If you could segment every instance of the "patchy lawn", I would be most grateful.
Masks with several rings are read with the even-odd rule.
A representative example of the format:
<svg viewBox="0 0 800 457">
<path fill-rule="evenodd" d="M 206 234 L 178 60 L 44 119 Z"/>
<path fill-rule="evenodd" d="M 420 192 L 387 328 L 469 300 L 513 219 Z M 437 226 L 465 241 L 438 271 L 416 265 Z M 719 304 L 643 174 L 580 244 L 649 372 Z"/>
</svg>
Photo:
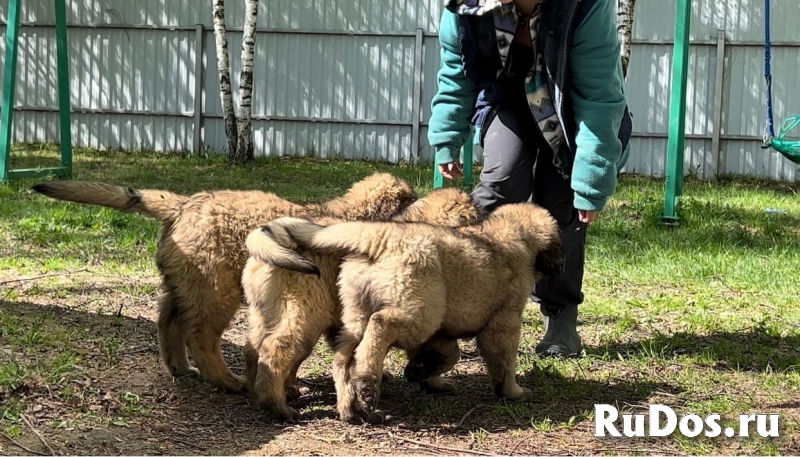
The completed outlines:
<svg viewBox="0 0 800 457">
<path fill-rule="evenodd" d="M 625 176 L 609 209 L 590 229 L 584 305 L 581 314 L 581 331 L 586 347 L 582 360 L 539 360 L 532 351 L 544 331 L 537 309 L 531 307 L 526 316 L 518 367 L 521 384 L 534 390 L 536 400 L 527 405 L 495 401 L 472 342 L 463 343 L 464 355 L 452 374 L 461 388 L 456 396 L 425 396 L 403 381 L 401 353 L 392 352 L 387 363 L 396 378 L 385 383 L 380 405 L 393 416 L 385 426 L 355 427 L 337 421 L 332 407 L 335 400 L 329 372 L 330 354 L 323 346 L 306 361 L 301 374 L 308 391 L 297 403 L 304 420 L 292 425 L 276 423 L 253 406 L 246 395 L 222 394 L 195 378 L 172 379 L 159 364 L 155 325 L 158 276 L 154 263 L 157 223 L 141 216 L 53 201 L 28 191 L 31 181 L 0 185 L 0 377 L 0 454 L 41 453 L 76 454 L 486 454 L 800 454 L 800 203 L 795 186 L 728 178 L 719 183 L 686 182 L 680 227 L 667 229 L 658 222 L 664 188 L 661 181 Z M 299 202 L 321 200 L 341 193 L 354 181 L 377 169 L 394 171 L 424 192 L 430 187 L 430 168 L 305 160 L 263 160 L 245 168 L 228 168 L 223 159 L 76 151 L 75 178 L 188 193 L 214 188 L 263 189 Z M 644 414 L 651 403 L 666 404 L 680 414 L 722 414 L 721 427 L 738 425 L 738 414 L 778 413 L 780 438 L 759 438 L 752 423 L 749 438 L 686 438 L 677 433 L 665 438 L 594 438 L 594 404 L 612 403 L 624 412 Z M 227 334 L 223 350 L 234 371 L 242 371 L 241 349 L 246 329 L 243 309 Z M 54 160 L 54 147 L 23 147 L 16 150 L 15 168 Z"/>
</svg>

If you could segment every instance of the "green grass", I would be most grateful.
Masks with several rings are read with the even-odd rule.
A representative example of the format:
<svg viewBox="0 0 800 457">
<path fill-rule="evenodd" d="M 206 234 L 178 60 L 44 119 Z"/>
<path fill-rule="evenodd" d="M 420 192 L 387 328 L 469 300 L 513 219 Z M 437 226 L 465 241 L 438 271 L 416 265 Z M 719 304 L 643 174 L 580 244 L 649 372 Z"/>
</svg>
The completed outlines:
<svg viewBox="0 0 800 457">
<path fill-rule="evenodd" d="M 79 326 L 69 328 L 50 316 L 44 315 L 31 316 L 18 314 L 7 308 L 2 308 L 0 312 L 0 340 L 8 352 L 0 354 L 0 417 L 6 431 L 18 428 L 24 408 L 21 398 L 35 399 L 38 394 L 26 395 L 32 391 L 70 390 L 70 384 L 84 374 L 81 366 L 85 360 L 86 352 L 81 350 L 79 341 L 87 337 L 85 329 Z"/>
<path fill-rule="evenodd" d="M 753 437 L 735 442 L 723 439 L 672 437 L 647 441 L 641 448 L 655 452 L 702 454 L 724 453 L 759 454 L 796 453 L 800 427 L 796 402 L 800 388 L 800 206 L 798 186 L 727 177 L 716 183 L 687 180 L 680 209 L 681 223 L 676 227 L 663 226 L 659 220 L 663 194 L 663 181 L 625 175 L 609 207 L 589 229 L 585 286 L 586 301 L 581 312 L 581 332 L 586 347 L 584 359 L 562 361 L 540 360 L 532 352 L 543 331 L 537 309 L 526 312 L 518 366 L 522 383 L 535 391 L 534 404 L 497 403 L 476 410 L 473 416 L 504 422 L 511 442 L 532 433 L 585 442 L 593 425 L 593 405 L 599 400 L 616 403 L 625 411 L 639 411 L 652 402 L 672 405 L 679 413 L 720 414 L 728 421 L 743 413 L 782 413 L 781 438 L 776 441 Z M 88 270 L 91 274 L 155 278 L 156 222 L 142 217 L 103 209 L 56 202 L 30 192 L 30 181 L 0 184 L 0 233 L 5 243 L 0 248 L 0 280 Z M 422 193 L 430 189 L 431 168 L 310 159 L 260 160 L 243 168 L 228 167 L 222 158 L 185 157 L 148 153 L 75 152 L 75 178 L 187 193 L 218 188 L 270 190 L 297 202 L 318 201 L 341 193 L 354 181 L 376 170 L 391 171 L 406 179 Z M 66 398 L 88 394 L 70 387 L 70 381 L 79 378 L 87 357 L 77 342 L 87 330 L 10 312 L 8 306 L 0 311 L 0 350 L 7 349 L 0 372 L 1 420 L 8 435 L 19 434 L 19 415 L 25 407 L 18 390 L 36 378 Z M 44 278 L 25 286 L 0 288 L 0 298 L 6 301 L 52 299 L 66 300 L 74 293 L 59 287 L 63 278 Z M 467 398 L 422 397 L 414 401 L 417 413 L 426 417 L 454 417 L 456 422 L 472 407 Z M 129 391 L 114 398 L 117 408 L 109 423 L 122 427 L 134 417 L 146 417 L 159 407 Z M 16 167 L 31 166 L 57 156 L 53 147 L 28 147 L 18 153 Z M 481 421 L 466 421 L 467 440 L 492 446 L 499 434 Z M 97 355 L 103 366 L 114 366 L 121 341 L 106 336 Z M 125 284 L 121 292 L 133 300 L 155 296 L 154 282 Z M 330 353 L 312 356 L 306 375 L 317 378 L 329 372 Z M 113 302 L 103 308 L 103 295 L 86 292 L 82 303 L 98 301 L 92 309 L 113 314 Z M 464 361 L 457 367 L 458 377 L 484 371 L 479 361 Z M 403 358 L 392 353 L 388 364 L 398 371 Z M 768 207 L 783 210 L 785 214 L 766 213 Z M 308 411 L 327 409 L 315 403 Z M 46 357 L 33 355 L 46 348 Z M 489 390 L 481 380 L 476 387 Z"/>
</svg>

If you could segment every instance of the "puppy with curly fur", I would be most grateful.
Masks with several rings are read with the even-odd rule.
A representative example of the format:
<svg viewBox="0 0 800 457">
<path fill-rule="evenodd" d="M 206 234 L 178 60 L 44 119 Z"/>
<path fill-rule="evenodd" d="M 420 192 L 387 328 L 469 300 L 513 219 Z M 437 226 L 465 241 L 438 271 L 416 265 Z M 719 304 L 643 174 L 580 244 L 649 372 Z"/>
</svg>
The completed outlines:
<svg viewBox="0 0 800 457">
<path fill-rule="evenodd" d="M 272 232 L 283 230 L 297 243 L 298 271 L 304 271 L 309 258 L 306 253 L 345 255 L 338 281 L 343 327 L 339 334 L 333 370 L 338 399 L 337 408 L 341 419 L 352 422 L 379 422 L 383 416 L 376 411 L 385 356 L 392 347 L 424 353 L 424 344 L 432 339 L 441 341 L 475 337 L 496 396 L 509 399 L 525 399 L 531 394 L 516 383 L 515 368 L 523 311 L 534 284 L 543 277 L 556 275 L 563 269 L 564 257 L 560 231 L 554 218 L 545 210 L 531 203 L 503 205 L 477 225 L 453 229 L 421 224 L 350 222 L 323 227 L 308 220 L 288 217 L 278 219 L 267 225 Z M 430 370 L 450 370 L 436 363 L 428 364 L 423 356 L 420 364 L 410 361 L 409 368 L 423 380 L 431 375 Z"/>
<path fill-rule="evenodd" d="M 307 253 L 308 259 L 299 256 L 292 250 L 298 247 L 291 234 L 277 226 L 271 231 L 269 224 L 265 229 L 255 230 L 248 236 L 246 244 L 251 257 L 245 266 L 242 282 L 247 304 L 250 328 L 249 341 L 245 350 L 249 390 L 256 403 L 271 410 L 284 419 L 290 420 L 298 417 L 298 412 L 287 404 L 286 397 L 296 393 L 294 384 L 298 367 L 310 354 L 319 339 L 324 335 L 332 346 L 341 325 L 341 310 L 336 282 L 339 272 L 340 256 L 324 253 Z M 398 222 L 417 222 L 452 227 L 466 226 L 478 222 L 478 211 L 470 195 L 458 189 L 446 188 L 428 193 L 391 220 Z M 455 364 L 460 357 L 460 349 L 454 340 L 441 341 L 433 340 L 425 345 L 425 355 L 434 354 L 442 360 L 441 364 Z M 436 375 L 417 380 L 425 390 L 439 392 L 452 390 L 453 386 Z M 340 219 L 318 218 L 313 221 L 320 226 L 344 222 Z M 413 364 L 421 351 L 411 351 L 408 355 Z"/>
<path fill-rule="evenodd" d="M 321 204 L 299 205 L 267 192 L 222 190 L 185 196 L 161 190 L 139 190 L 95 182 L 65 181 L 38 184 L 32 189 L 51 198 L 78 203 L 102 206 L 152 217 L 161 222 L 156 262 L 162 277 L 162 291 L 159 301 L 158 328 L 161 358 L 165 366 L 173 376 L 199 374 L 218 388 L 229 391 L 242 391 L 245 387 L 245 379 L 232 373 L 223 358 L 220 348 L 222 335 L 242 302 L 241 275 L 248 256 L 244 243 L 248 233 L 274 219 L 283 216 L 333 216 L 348 220 L 388 220 L 417 199 L 409 183 L 387 173 L 376 173 L 356 183 L 342 196 Z M 192 366 L 187 357 L 187 349 L 197 367 Z"/>
</svg>

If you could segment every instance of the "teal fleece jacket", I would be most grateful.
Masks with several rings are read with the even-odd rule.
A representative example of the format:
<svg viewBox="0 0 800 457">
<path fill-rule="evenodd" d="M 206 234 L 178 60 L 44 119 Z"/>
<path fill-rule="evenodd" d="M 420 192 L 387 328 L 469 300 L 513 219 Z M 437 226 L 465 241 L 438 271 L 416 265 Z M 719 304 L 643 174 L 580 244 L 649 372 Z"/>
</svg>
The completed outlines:
<svg viewBox="0 0 800 457">
<path fill-rule="evenodd" d="M 575 136 L 570 142 L 574 147 L 574 157 L 570 173 L 575 207 L 580 210 L 597 211 L 603 210 L 608 199 L 616 191 L 617 175 L 627 160 L 627 151 L 623 151 L 618 135 L 626 103 L 620 55 L 620 46 L 616 31 L 615 8 L 613 0 L 598 0 L 581 23 L 577 25 L 570 39 L 569 57 L 567 61 L 569 78 L 566 82 L 566 99 L 575 122 Z M 472 82 L 465 74 L 460 47 L 459 20 L 456 14 L 445 8 L 442 14 L 439 32 L 441 51 L 441 66 L 437 76 L 438 90 L 432 101 L 432 110 L 428 134 L 430 145 L 435 148 L 435 164 L 449 163 L 458 160 L 460 149 L 470 137 L 470 122 L 477 93 Z"/>
</svg>

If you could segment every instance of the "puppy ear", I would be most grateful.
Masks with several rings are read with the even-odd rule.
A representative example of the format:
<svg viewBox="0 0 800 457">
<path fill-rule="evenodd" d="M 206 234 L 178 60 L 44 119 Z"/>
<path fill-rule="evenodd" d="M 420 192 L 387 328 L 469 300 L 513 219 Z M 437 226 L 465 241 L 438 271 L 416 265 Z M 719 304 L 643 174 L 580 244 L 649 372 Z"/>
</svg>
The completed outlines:
<svg viewBox="0 0 800 457">
<path fill-rule="evenodd" d="M 547 248 L 537 254 L 534 264 L 534 269 L 546 277 L 553 277 L 563 272 L 565 264 L 565 251 L 559 238 L 551 242 Z"/>
</svg>

